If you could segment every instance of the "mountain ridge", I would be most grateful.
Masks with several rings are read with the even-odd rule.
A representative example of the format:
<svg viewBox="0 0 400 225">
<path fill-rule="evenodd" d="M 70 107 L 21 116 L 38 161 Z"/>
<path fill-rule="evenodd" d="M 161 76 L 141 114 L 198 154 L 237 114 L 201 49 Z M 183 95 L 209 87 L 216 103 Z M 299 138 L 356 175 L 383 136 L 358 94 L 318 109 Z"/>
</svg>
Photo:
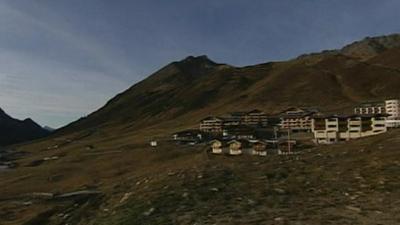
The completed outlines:
<svg viewBox="0 0 400 225">
<path fill-rule="evenodd" d="M 106 105 L 86 117 L 72 123 L 60 130 L 68 132 L 79 129 L 120 125 L 134 129 L 181 118 L 191 118 L 181 122 L 187 126 L 194 126 L 196 121 L 207 115 L 224 113 L 233 110 L 246 110 L 258 108 L 272 114 L 294 105 L 309 106 L 321 106 L 322 110 L 333 111 L 350 112 L 353 105 L 366 100 L 378 100 L 390 97 L 400 97 L 400 92 L 396 89 L 400 83 L 400 66 L 396 59 L 400 57 L 400 51 L 395 51 L 400 44 L 400 35 L 395 34 L 380 37 L 366 38 L 360 41 L 351 43 L 338 50 L 329 50 L 301 56 L 292 60 L 259 64 L 250 66 L 238 67 L 214 62 L 204 55 L 198 56 L 189 56 L 180 61 L 172 62 L 108 101 Z M 374 42 L 381 43 L 382 46 L 370 52 L 370 46 L 375 47 Z M 361 54 L 364 48 L 368 48 L 368 54 Z"/>
<path fill-rule="evenodd" d="M 45 137 L 50 134 L 50 133 L 30 118 L 27 118 L 23 120 L 19 120 L 12 117 L 7 114 L 4 110 L 0 108 L 0 146 L 5 146 L 33 140 L 36 139 Z"/>
</svg>

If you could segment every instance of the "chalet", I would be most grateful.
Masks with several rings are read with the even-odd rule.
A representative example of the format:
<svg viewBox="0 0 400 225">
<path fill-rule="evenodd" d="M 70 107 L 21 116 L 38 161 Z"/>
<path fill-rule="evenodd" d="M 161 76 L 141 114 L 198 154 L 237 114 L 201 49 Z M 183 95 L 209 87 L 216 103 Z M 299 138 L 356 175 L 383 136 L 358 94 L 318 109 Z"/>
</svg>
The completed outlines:
<svg viewBox="0 0 400 225">
<path fill-rule="evenodd" d="M 157 147 L 158 145 L 158 144 L 156 140 L 151 140 L 150 142 L 150 146 L 153 147 Z"/>
<path fill-rule="evenodd" d="M 278 141 L 278 154 L 282 154 L 284 155 L 291 154 L 295 152 L 294 149 L 297 143 L 297 141 L 295 140 L 285 140 L 283 139 Z"/>
<path fill-rule="evenodd" d="M 251 149 L 251 145 L 250 145 L 249 141 L 245 140 L 232 140 L 227 143 L 229 148 L 229 154 L 232 155 L 240 155 L 244 152 L 246 151 L 246 152 L 250 150 Z"/>
<path fill-rule="evenodd" d="M 312 117 L 313 115 L 318 113 L 318 109 L 310 108 L 290 108 L 279 114 L 281 120 L 280 125 L 279 123 L 281 129 L 286 130 L 290 129 L 291 131 L 296 132 L 310 132 L 311 130 L 311 125 Z"/>
<path fill-rule="evenodd" d="M 213 155 L 214 154 L 222 154 L 223 152 L 224 142 L 223 142 L 219 140 L 215 139 L 210 142 Z"/>
<path fill-rule="evenodd" d="M 200 121 L 200 128 L 199 126 L 200 131 L 208 133 L 222 133 L 223 127 L 223 123 L 224 119 L 219 117 L 211 116 L 210 117 L 204 118 L 204 119 Z"/>
<path fill-rule="evenodd" d="M 364 114 L 360 115 L 354 114 L 356 115 L 342 115 L 314 116 L 312 120 L 312 131 L 314 135 L 314 141 L 319 144 L 327 144 L 334 143 L 340 141 L 347 141 L 353 139 L 385 133 L 387 130 L 386 120 L 387 114 L 382 114 L 368 115 Z"/>
<path fill-rule="evenodd" d="M 255 155 L 262 156 L 266 156 L 267 154 L 267 143 L 263 141 L 259 140 L 254 140 L 256 141 L 251 141 L 252 150 L 252 154 Z"/>
</svg>

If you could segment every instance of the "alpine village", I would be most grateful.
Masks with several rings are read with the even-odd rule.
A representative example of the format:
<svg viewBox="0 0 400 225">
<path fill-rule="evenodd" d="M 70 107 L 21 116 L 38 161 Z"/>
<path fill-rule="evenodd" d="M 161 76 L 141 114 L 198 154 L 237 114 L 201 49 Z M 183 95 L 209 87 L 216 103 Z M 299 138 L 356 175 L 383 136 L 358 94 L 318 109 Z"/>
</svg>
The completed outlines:
<svg viewBox="0 0 400 225">
<path fill-rule="evenodd" d="M 400 223 L 400 33 L 385 36 L 367 37 L 337 49 L 301 55 L 296 58 L 247 66 L 235 66 L 215 62 L 206 56 L 190 56 L 167 64 L 139 82 L 112 98 L 100 108 L 56 130 L 36 124 L 37 118 L 20 120 L 9 115 L 20 116 L 2 105 L 0 111 L 0 225 L 257 225 L 395 225 Z M 50 103 L 43 108 L 52 108 Z"/>
<path fill-rule="evenodd" d="M 237 155 L 246 154 L 258 156 L 266 156 L 269 154 L 287 155 L 300 153 L 295 149 L 301 148 L 310 144 L 332 144 L 384 133 L 388 130 L 400 127 L 400 99 L 390 99 L 388 100 L 373 102 L 367 102 L 354 106 L 354 114 L 327 114 L 320 112 L 317 107 L 292 107 L 276 115 L 268 115 L 262 111 L 258 110 L 232 112 L 221 116 L 210 116 L 201 120 L 198 129 L 194 129 L 184 130 L 173 134 L 172 138 L 177 144 L 184 145 L 210 145 L 209 151 L 213 154 Z M 150 146 L 157 147 L 157 141 L 151 140 Z"/>
</svg>

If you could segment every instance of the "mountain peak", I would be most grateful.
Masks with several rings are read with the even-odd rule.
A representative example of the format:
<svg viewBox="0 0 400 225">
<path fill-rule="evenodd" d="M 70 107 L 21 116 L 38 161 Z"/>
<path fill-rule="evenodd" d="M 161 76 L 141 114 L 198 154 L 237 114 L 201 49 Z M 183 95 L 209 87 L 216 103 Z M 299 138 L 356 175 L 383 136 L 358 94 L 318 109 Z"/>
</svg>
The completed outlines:
<svg viewBox="0 0 400 225">
<path fill-rule="evenodd" d="M 196 76 L 207 74 L 212 71 L 219 68 L 219 67 L 224 65 L 225 64 L 220 64 L 213 61 L 208 58 L 209 57 L 205 55 L 202 55 L 198 56 L 189 56 L 180 61 L 174 62 L 171 64 L 177 67 L 182 72 L 186 74 L 190 74 Z"/>
<path fill-rule="evenodd" d="M 193 56 L 191 55 L 182 60 L 182 62 L 197 61 L 206 61 L 215 63 L 213 61 L 209 59 L 207 55 Z"/>
<path fill-rule="evenodd" d="M 196 66 L 213 67 L 221 65 L 209 59 L 208 56 L 204 55 L 199 55 L 201 56 L 189 56 L 180 61 L 177 62 L 177 63 L 182 65 L 182 64 L 190 66 Z"/>
</svg>

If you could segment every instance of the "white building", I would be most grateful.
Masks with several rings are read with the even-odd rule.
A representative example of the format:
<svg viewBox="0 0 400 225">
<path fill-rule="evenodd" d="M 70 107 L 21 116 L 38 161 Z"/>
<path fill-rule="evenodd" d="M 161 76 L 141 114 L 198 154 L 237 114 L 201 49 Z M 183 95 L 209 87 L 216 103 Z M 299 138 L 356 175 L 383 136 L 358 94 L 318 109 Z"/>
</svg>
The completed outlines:
<svg viewBox="0 0 400 225">
<path fill-rule="evenodd" d="M 381 101 L 377 101 L 379 102 L 368 102 L 362 103 L 353 109 L 355 114 L 363 115 L 368 114 L 366 115 L 373 114 L 382 114 L 386 112 L 385 102 Z"/>
<path fill-rule="evenodd" d="M 248 150 L 249 148 L 249 142 L 245 140 L 233 140 L 228 142 L 229 150 L 229 154 L 232 155 L 240 155 L 242 154 L 244 150 Z"/>
<path fill-rule="evenodd" d="M 336 115 L 328 116 L 315 116 L 312 120 L 312 131 L 314 135 L 314 139 L 316 143 L 321 144 L 327 144 L 334 143 L 340 141 L 347 141 L 353 139 L 375 135 L 387 132 L 386 117 L 388 115 L 380 114 L 375 115 L 362 115 L 340 116 Z"/>
<path fill-rule="evenodd" d="M 215 139 L 210 142 L 213 155 L 214 154 L 222 154 L 223 152 L 224 143 L 222 141 Z"/>
<path fill-rule="evenodd" d="M 391 99 L 387 100 L 378 102 L 371 102 L 363 103 L 354 108 L 354 113 L 357 114 L 363 115 L 376 114 L 384 114 L 384 113 L 388 114 L 387 121 L 386 119 L 387 127 L 391 128 L 396 127 L 400 127 L 400 100 L 398 99 Z"/>
<path fill-rule="evenodd" d="M 385 109 L 387 114 L 389 114 L 389 115 L 386 122 L 387 123 L 387 127 L 400 127 L 400 100 L 398 99 L 391 99 L 385 101 Z"/>
</svg>

